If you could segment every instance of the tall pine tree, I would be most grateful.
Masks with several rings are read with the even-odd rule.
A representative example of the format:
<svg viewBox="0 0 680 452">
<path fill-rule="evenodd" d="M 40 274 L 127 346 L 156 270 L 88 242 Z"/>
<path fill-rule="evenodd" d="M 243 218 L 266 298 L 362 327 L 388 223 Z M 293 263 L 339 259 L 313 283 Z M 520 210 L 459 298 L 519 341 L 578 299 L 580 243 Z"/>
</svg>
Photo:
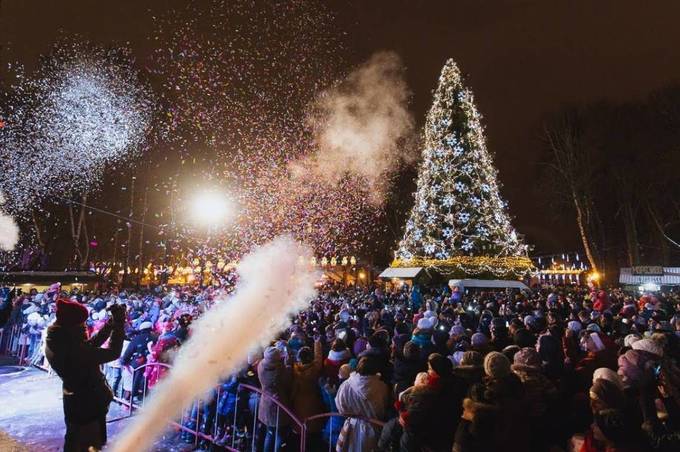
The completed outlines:
<svg viewBox="0 0 680 452">
<path fill-rule="evenodd" d="M 399 244 L 393 266 L 424 266 L 435 267 L 447 274 L 466 276 L 519 277 L 527 273 L 532 266 L 526 255 L 528 249 L 520 240 L 511 224 L 506 204 L 500 196 L 496 170 L 486 144 L 481 118 L 475 106 L 472 92 L 463 86 L 461 75 L 455 62 L 450 58 L 444 66 L 426 122 L 423 161 L 420 168 L 414 205 L 407 223 L 403 239 Z"/>
</svg>

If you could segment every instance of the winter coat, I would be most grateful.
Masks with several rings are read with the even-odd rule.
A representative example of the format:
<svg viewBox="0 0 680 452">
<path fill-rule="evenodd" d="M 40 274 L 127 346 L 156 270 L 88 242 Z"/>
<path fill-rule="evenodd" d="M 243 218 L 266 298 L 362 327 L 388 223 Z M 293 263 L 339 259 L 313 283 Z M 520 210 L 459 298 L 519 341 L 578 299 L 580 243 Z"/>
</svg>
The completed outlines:
<svg viewBox="0 0 680 452">
<path fill-rule="evenodd" d="M 543 374 L 540 368 L 534 368 L 527 366 L 513 365 L 513 372 L 518 376 L 522 383 L 524 388 L 528 412 L 528 416 L 534 418 L 539 418 L 545 415 L 548 410 L 548 406 L 557 397 L 557 390 L 553 383 Z"/>
<path fill-rule="evenodd" d="M 605 367 L 617 371 L 616 352 L 612 349 L 605 349 L 597 352 L 588 352 L 586 356 L 576 363 L 574 370 L 578 389 L 582 392 L 586 394 L 592 384 L 592 377 L 595 370 L 602 367 Z"/>
<path fill-rule="evenodd" d="M 499 408 L 499 445 L 503 445 L 503 450 L 510 451 L 524 451 L 529 450 L 530 432 L 527 416 L 523 385 L 517 376 L 512 373 L 505 377 L 498 379 L 486 379 L 485 384 L 490 401 Z"/>
<path fill-rule="evenodd" d="M 291 393 L 293 413 L 301 420 L 314 415 L 324 413 L 324 407 L 318 382 L 322 369 L 322 346 L 320 341 L 314 342 L 314 359 L 312 363 L 305 364 L 295 363 L 293 370 L 292 393 Z M 319 419 L 308 424 L 308 430 L 311 432 L 319 432 L 323 427 L 323 419 Z"/>
<path fill-rule="evenodd" d="M 99 333 L 88 340 L 83 340 L 84 331 L 78 327 L 68 328 L 55 324 L 48 328 L 46 343 L 46 357 L 51 367 L 62 380 L 64 396 L 64 412 L 66 421 L 80 424 L 84 424 L 106 415 L 109 404 L 113 399 L 113 395 L 105 378 L 100 369 L 100 365 L 117 359 L 120 355 L 124 338 L 123 325 L 107 324 Z M 110 336 L 108 348 L 101 347 Z"/>
<path fill-rule="evenodd" d="M 291 394 L 292 376 L 291 369 L 283 364 L 283 360 L 271 359 L 262 359 L 257 366 L 257 371 L 262 390 L 272 397 L 260 396 L 258 416 L 259 421 L 269 427 L 276 427 L 278 418 L 278 426 L 283 426 L 290 425 L 291 420 L 282 409 L 280 409 L 274 400 L 287 407 L 291 406 L 290 396 Z"/>
<path fill-rule="evenodd" d="M 381 381 L 379 375 L 362 376 L 355 372 L 339 387 L 335 400 L 338 412 L 344 415 L 353 415 L 380 420 L 384 419 L 388 407 L 389 389 L 385 383 Z M 378 430 L 370 423 L 354 418 L 347 418 L 344 423 L 336 447 L 337 452 L 369 452 L 375 449 L 379 436 Z"/>
<path fill-rule="evenodd" d="M 411 360 L 401 357 L 402 358 L 397 357 L 394 361 L 394 375 L 393 375 L 395 387 L 394 391 L 397 395 L 414 384 L 415 378 L 418 373 L 427 369 L 425 363 L 418 359 L 411 359 Z"/>
<path fill-rule="evenodd" d="M 453 372 L 456 377 L 465 382 L 466 388 L 470 388 L 473 384 L 482 383 L 485 374 L 484 370 L 482 366 L 464 365 L 459 365 L 453 369 Z"/>
<path fill-rule="evenodd" d="M 146 363 L 146 357 L 149 352 L 148 345 L 151 342 L 155 342 L 155 338 L 150 330 L 143 330 L 131 339 L 129 346 L 126 348 L 125 352 L 121 358 L 121 363 L 126 366 L 129 365 L 135 368 Z"/>
<path fill-rule="evenodd" d="M 450 376 L 442 378 L 430 372 L 427 386 L 414 387 L 410 394 L 406 410 L 401 415 L 410 444 L 416 444 L 422 447 L 428 447 L 434 450 L 451 450 L 456 429 L 462 409 L 462 401 L 465 384 L 456 377 Z"/>
<path fill-rule="evenodd" d="M 495 450 L 495 443 L 493 435 L 485 434 L 480 434 L 474 431 L 473 421 L 462 419 L 459 424 L 456 431 L 454 444 L 452 450 L 454 452 L 485 452 Z"/>
<path fill-rule="evenodd" d="M 221 416 L 228 416 L 235 413 L 239 383 L 238 379 L 234 377 L 231 377 L 221 384 L 220 395 L 217 406 L 217 413 Z"/>
</svg>

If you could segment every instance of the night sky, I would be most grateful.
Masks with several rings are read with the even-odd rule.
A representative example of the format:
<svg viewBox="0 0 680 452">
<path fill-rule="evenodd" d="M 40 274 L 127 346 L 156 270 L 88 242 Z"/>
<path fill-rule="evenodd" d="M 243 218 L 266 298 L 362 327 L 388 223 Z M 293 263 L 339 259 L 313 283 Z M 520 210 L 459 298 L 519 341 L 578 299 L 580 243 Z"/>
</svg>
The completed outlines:
<svg viewBox="0 0 680 452">
<path fill-rule="evenodd" d="M 541 171 L 541 120 L 547 114 L 571 103 L 589 103 L 604 99 L 619 101 L 635 100 L 680 79 L 679 27 L 680 3 L 673 0 L 644 3 L 632 0 L 568 1 L 523 0 L 417 1 L 334 1 L 327 3 L 336 16 L 338 33 L 346 33 L 349 64 L 357 64 L 379 50 L 395 50 L 407 65 L 407 80 L 413 92 L 412 109 L 419 124 L 423 122 L 440 69 L 446 58 L 453 57 L 468 77 L 467 82 L 475 94 L 479 109 L 485 118 L 489 147 L 493 151 L 515 226 L 540 253 L 580 249 L 575 224 L 552 214 L 535 183 Z M 157 43 L 148 39 L 154 15 L 163 13 L 169 4 L 180 6 L 182 2 L 123 0 L 112 2 L 98 2 L 90 0 L 63 0 L 58 2 L 3 0 L 0 9 L 0 58 L 4 67 L 8 61 L 19 61 L 30 67 L 62 34 L 79 34 L 96 43 L 127 43 L 139 57 L 146 56 Z"/>
</svg>

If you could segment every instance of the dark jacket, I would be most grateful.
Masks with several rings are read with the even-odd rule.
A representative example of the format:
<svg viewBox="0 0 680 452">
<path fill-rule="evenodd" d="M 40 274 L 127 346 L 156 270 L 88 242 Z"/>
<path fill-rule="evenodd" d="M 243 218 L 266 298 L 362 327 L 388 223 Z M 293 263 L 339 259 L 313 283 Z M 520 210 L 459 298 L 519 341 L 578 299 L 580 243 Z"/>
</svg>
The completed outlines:
<svg viewBox="0 0 680 452">
<path fill-rule="evenodd" d="M 394 374 L 395 394 L 398 395 L 398 394 L 414 384 L 415 378 L 419 372 L 427 370 L 426 364 L 419 359 L 407 359 L 403 357 L 396 357 L 394 361 Z"/>
<path fill-rule="evenodd" d="M 257 372 L 262 391 L 273 397 L 261 396 L 259 402 L 259 406 L 258 417 L 259 421 L 269 427 L 275 427 L 277 424 L 277 411 L 278 413 L 278 426 L 286 426 L 291 424 L 291 419 L 286 415 L 284 411 L 278 408 L 275 400 L 287 407 L 291 407 L 292 376 L 292 372 L 290 368 L 285 366 L 282 360 L 273 360 L 264 359 L 259 362 Z"/>
<path fill-rule="evenodd" d="M 121 359 L 121 363 L 124 365 L 132 365 L 134 368 L 145 363 L 146 357 L 149 352 L 148 347 L 148 342 L 155 342 L 156 339 L 150 330 L 143 330 L 132 338 Z M 141 357 L 145 359 L 138 362 L 134 362 L 133 358 L 137 359 Z"/>
<path fill-rule="evenodd" d="M 98 333 L 88 340 L 84 340 L 84 330 L 77 328 L 66 328 L 56 324 L 49 327 L 46 340 L 46 356 L 52 368 L 63 381 L 65 417 L 67 421 L 82 424 L 90 422 L 105 414 L 113 397 L 112 393 L 100 369 L 100 365 L 117 359 L 120 355 L 124 338 L 123 324 L 115 325 L 107 323 Z M 109 348 L 101 348 L 102 344 L 110 337 Z"/>
</svg>

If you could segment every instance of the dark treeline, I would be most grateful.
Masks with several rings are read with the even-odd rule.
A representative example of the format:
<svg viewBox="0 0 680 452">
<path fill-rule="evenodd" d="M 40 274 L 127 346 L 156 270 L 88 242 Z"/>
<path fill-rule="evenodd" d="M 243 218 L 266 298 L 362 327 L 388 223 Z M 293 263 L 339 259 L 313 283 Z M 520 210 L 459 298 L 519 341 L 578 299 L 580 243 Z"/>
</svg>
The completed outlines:
<svg viewBox="0 0 680 452">
<path fill-rule="evenodd" d="M 576 222 L 586 254 L 592 266 L 598 270 L 615 271 L 619 266 L 636 265 L 667 265 L 679 262 L 680 248 L 675 242 L 680 241 L 680 125 L 680 85 L 673 85 L 653 93 L 640 101 L 625 103 L 600 102 L 594 104 L 565 107 L 545 118 L 542 133 L 545 143 L 545 167 L 541 188 L 548 188 L 546 200 L 554 213 Z"/>
</svg>

